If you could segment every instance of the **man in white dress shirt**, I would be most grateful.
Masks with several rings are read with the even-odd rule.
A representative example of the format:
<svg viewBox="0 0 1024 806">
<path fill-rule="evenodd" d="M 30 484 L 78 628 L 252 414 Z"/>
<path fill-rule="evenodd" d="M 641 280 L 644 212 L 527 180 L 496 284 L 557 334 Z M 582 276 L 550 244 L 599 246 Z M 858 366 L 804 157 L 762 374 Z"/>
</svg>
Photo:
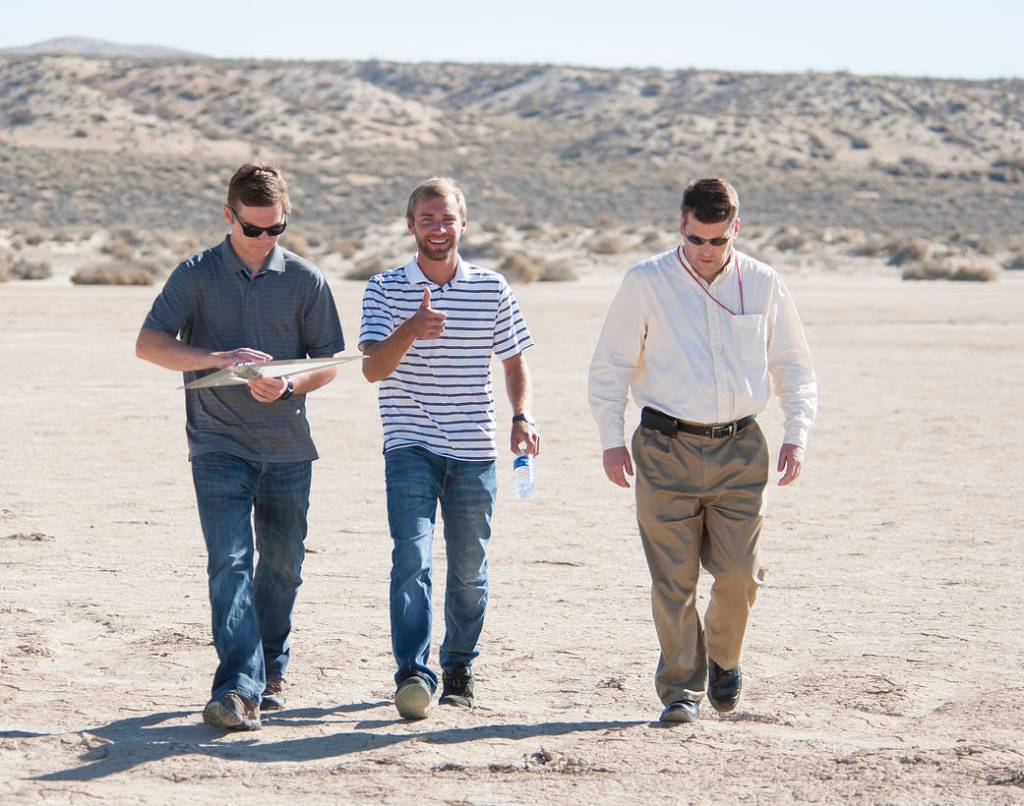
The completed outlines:
<svg viewBox="0 0 1024 806">
<path fill-rule="evenodd" d="M 639 263 L 627 273 L 609 311 L 589 371 L 589 400 L 600 430 L 605 474 L 617 486 L 628 487 L 635 460 L 637 521 L 652 580 L 652 610 L 662 653 L 655 678 L 664 722 L 696 721 L 704 694 L 720 713 L 735 709 L 741 690 L 740 657 L 748 616 L 760 584 L 758 554 L 770 460 L 768 447 L 754 416 L 765 409 L 773 393 L 779 399 L 785 416 L 785 433 L 777 464 L 783 487 L 799 478 L 809 429 L 816 413 L 817 388 L 807 343 L 792 295 L 773 268 L 735 250 L 734 242 L 740 230 L 739 203 L 734 187 L 720 178 L 693 181 L 683 192 L 680 226 L 682 246 Z M 641 424 L 632 437 L 632 460 L 624 439 L 624 411 L 629 391 L 642 410 Z M 715 577 L 703 626 L 696 609 L 697 584 L 701 564 Z"/>
</svg>

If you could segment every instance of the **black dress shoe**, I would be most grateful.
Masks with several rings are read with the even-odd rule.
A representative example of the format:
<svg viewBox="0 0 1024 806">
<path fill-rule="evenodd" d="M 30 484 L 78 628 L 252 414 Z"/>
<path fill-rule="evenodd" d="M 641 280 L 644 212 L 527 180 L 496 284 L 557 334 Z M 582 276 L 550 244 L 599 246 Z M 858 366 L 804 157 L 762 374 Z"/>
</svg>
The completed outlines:
<svg viewBox="0 0 1024 806">
<path fill-rule="evenodd" d="M 660 716 L 660 721 L 664 723 L 691 723 L 696 721 L 699 716 L 699 705 L 697 701 L 687 698 L 681 698 L 665 707 Z"/>
<path fill-rule="evenodd" d="M 732 711 L 736 706 L 740 698 L 742 683 L 741 671 L 739 666 L 726 670 L 721 668 L 716 662 L 708 658 L 708 698 L 712 706 L 718 711 L 724 713 Z"/>
</svg>

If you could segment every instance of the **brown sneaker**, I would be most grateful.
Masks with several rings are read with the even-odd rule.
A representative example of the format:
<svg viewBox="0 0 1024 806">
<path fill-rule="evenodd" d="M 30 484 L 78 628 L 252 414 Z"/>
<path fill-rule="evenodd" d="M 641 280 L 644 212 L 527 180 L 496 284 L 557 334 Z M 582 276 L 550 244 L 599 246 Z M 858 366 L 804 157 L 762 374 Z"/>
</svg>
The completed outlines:
<svg viewBox="0 0 1024 806">
<path fill-rule="evenodd" d="M 255 702 L 246 699 L 236 692 L 230 692 L 215 699 L 211 699 L 204 708 L 203 715 L 203 722 L 213 727 L 230 730 L 236 730 L 255 731 L 261 728 L 260 716 Z"/>
<path fill-rule="evenodd" d="M 267 680 L 260 705 L 260 711 L 271 711 L 282 710 L 285 706 L 285 699 L 283 695 L 283 690 L 285 679 L 280 676 L 267 678 Z"/>
</svg>

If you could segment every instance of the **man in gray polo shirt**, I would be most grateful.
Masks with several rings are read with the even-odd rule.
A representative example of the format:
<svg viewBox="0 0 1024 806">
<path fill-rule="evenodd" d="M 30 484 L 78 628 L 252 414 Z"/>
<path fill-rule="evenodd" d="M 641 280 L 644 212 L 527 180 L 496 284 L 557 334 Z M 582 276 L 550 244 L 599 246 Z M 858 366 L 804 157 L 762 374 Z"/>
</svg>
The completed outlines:
<svg viewBox="0 0 1024 806">
<path fill-rule="evenodd" d="M 334 367 L 287 378 L 261 379 L 242 385 L 186 391 L 187 439 L 200 518 L 207 549 L 213 635 L 219 661 L 203 720 L 216 728 L 259 730 L 261 711 L 283 708 L 282 688 L 288 661 L 292 612 L 301 577 L 312 462 L 317 457 L 305 413 L 305 395 L 334 379 Z M 223 215 L 231 231 L 222 243 L 186 260 L 174 270 L 153 305 L 137 338 L 137 356 L 183 374 L 186 383 L 225 367 L 262 360 L 333 356 L 345 348 L 341 325 L 329 287 L 317 267 L 277 245 L 290 209 L 286 182 L 279 169 L 247 163 L 232 176 Z M 253 572 L 253 524 L 259 560 Z"/>
</svg>

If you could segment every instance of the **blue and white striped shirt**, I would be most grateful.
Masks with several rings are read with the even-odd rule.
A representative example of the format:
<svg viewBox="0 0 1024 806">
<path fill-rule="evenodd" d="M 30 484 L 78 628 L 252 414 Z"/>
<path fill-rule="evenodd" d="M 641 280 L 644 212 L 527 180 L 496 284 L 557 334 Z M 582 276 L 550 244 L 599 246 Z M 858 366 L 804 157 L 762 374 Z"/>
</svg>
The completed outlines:
<svg viewBox="0 0 1024 806">
<path fill-rule="evenodd" d="M 384 435 L 384 452 L 407 445 L 419 445 L 439 455 L 462 460 L 484 461 L 497 459 L 495 411 L 490 366 L 492 353 L 502 360 L 518 355 L 533 344 L 513 292 L 502 275 L 464 262 L 461 258 L 455 276 L 443 286 L 437 286 L 423 274 L 414 256 L 407 265 L 370 277 L 363 299 L 359 344 L 383 341 L 401 324 L 416 313 L 422 301 L 424 287 L 430 287 L 432 308 L 447 314 L 445 330 L 438 339 L 416 339 L 393 372 L 379 383 L 379 403 Z"/>
</svg>

